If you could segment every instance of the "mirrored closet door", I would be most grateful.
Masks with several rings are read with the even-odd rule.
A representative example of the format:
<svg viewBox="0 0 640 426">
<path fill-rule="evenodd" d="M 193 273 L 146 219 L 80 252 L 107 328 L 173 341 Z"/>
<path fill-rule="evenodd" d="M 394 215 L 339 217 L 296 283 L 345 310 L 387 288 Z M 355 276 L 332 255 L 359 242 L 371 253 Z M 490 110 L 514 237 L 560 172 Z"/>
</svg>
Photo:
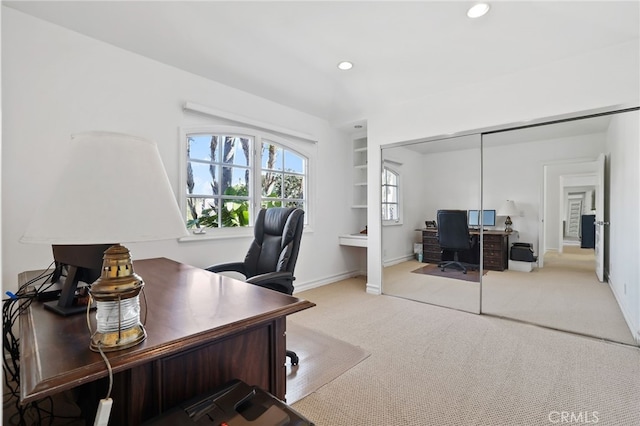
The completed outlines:
<svg viewBox="0 0 640 426">
<path fill-rule="evenodd" d="M 483 193 L 485 209 L 511 205 L 511 211 L 507 211 L 513 229 L 510 244 L 519 243 L 514 260 L 510 260 L 508 269 L 502 272 L 489 271 L 482 279 L 482 313 L 503 317 L 575 333 L 633 345 L 635 341 L 623 313 L 625 309 L 630 313 L 640 308 L 628 295 L 639 294 L 637 279 L 624 285 L 625 277 L 634 276 L 634 271 L 625 271 L 624 247 L 630 247 L 638 255 L 638 225 L 636 212 L 634 233 L 624 222 L 629 213 L 624 194 L 630 176 L 637 176 L 637 163 L 633 167 L 625 157 L 631 154 L 627 148 L 637 144 L 638 110 L 612 115 L 604 115 L 486 134 L 482 138 L 483 168 Z M 506 215 L 499 215 L 499 224 L 505 227 Z M 608 223 L 599 226 L 595 222 Z"/>
<path fill-rule="evenodd" d="M 476 134 L 382 148 L 382 219 L 383 293 L 473 313 L 480 313 L 480 271 L 470 269 L 465 273 L 454 265 L 443 270 L 438 267 L 439 259 L 473 261 L 467 258 L 473 250 L 461 250 L 458 256 L 453 248 L 443 250 L 437 231 L 438 210 L 457 210 L 466 212 L 480 209 L 481 195 L 481 146 L 480 135 Z M 476 236 L 469 239 L 478 243 L 479 238 L 476 231 Z"/>
<path fill-rule="evenodd" d="M 587 336 L 637 346 L 629 325 L 640 310 L 638 264 L 627 260 L 640 258 L 640 233 L 637 215 L 639 210 L 637 188 L 639 184 L 637 163 L 640 117 L 637 106 L 620 111 L 607 111 L 580 117 L 551 119 L 520 127 L 510 126 L 477 134 L 383 147 L 382 212 L 383 293 L 445 307 L 506 318 Z M 430 222 L 437 221 L 437 212 L 444 209 L 465 210 L 468 215 L 476 209 L 491 213 L 476 232 L 477 221 L 468 224 L 471 233 L 482 234 L 480 244 L 484 261 L 480 272 L 463 274 L 447 267 L 444 272 L 436 265 L 447 256 L 439 243 L 436 230 Z"/>
</svg>

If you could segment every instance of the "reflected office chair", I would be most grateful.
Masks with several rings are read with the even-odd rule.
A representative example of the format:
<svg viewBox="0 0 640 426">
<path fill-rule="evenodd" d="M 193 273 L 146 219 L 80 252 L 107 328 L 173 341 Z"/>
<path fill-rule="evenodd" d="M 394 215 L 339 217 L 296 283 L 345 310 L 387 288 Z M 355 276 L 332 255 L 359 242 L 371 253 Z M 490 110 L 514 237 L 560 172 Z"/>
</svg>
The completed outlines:
<svg viewBox="0 0 640 426">
<path fill-rule="evenodd" d="M 452 251 L 455 258 L 451 261 L 441 261 L 438 265 L 442 271 L 451 266 L 455 266 L 461 270 L 466 274 L 468 269 L 477 269 L 476 265 L 461 262 L 459 256 L 461 252 L 469 252 L 474 246 L 473 241 L 468 231 L 467 212 L 464 210 L 439 210 L 437 213 L 438 235 L 438 239 L 440 247 L 443 251 Z"/>
<path fill-rule="evenodd" d="M 298 208 L 271 208 L 260 210 L 254 226 L 254 239 L 243 262 L 236 262 L 213 265 L 205 269 L 212 272 L 220 272 L 231 271 L 240 273 L 245 276 L 246 282 L 290 295 L 294 289 L 294 270 L 298 255 L 302 236 L 304 211 Z M 287 350 L 287 357 L 291 358 L 291 365 L 297 365 L 299 360 L 295 352 Z"/>
</svg>

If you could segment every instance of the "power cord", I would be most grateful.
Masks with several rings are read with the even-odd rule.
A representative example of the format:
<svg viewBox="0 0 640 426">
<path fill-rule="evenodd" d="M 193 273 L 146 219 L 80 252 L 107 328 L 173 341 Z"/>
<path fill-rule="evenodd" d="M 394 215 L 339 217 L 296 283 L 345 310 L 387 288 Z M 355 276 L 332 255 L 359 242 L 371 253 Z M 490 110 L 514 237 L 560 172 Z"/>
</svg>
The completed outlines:
<svg viewBox="0 0 640 426">
<path fill-rule="evenodd" d="M 103 359 L 107 367 L 109 374 L 109 384 L 107 394 L 104 399 L 100 400 L 97 411 L 94 423 L 94 426 L 107 426 L 113 401 L 110 397 L 111 392 L 113 383 L 113 371 L 108 359 L 104 353 L 102 349 L 102 342 L 98 342 L 98 348 L 99 352 Z"/>
<path fill-rule="evenodd" d="M 102 342 L 98 340 L 97 345 L 98 350 L 106 365 L 108 372 L 109 383 L 106 397 L 100 400 L 97 410 L 94 422 L 94 426 L 107 426 L 113 401 L 110 397 L 113 384 L 113 373 L 111 365 L 102 348 Z M 86 315 L 87 326 L 92 337 L 97 333 L 97 330 L 93 333 L 90 318 L 90 308 L 93 303 L 93 299 L 91 295 L 89 295 L 89 302 L 87 306 Z"/>
<path fill-rule="evenodd" d="M 16 322 L 20 316 L 42 292 L 47 291 L 53 284 L 50 279 L 54 273 L 51 269 L 55 262 L 52 262 L 44 271 L 21 285 L 15 293 L 8 290 L 5 294 L 9 297 L 2 300 L 3 346 L 3 362 L 4 382 L 7 392 L 3 396 L 4 404 L 13 403 L 16 412 L 8 418 L 9 424 L 22 426 L 31 425 L 53 424 L 55 419 L 78 419 L 78 417 L 54 415 L 54 401 L 50 396 L 24 405 L 20 405 L 20 344 L 19 339 L 14 333 Z M 4 411 L 8 407 L 3 406 Z"/>
</svg>

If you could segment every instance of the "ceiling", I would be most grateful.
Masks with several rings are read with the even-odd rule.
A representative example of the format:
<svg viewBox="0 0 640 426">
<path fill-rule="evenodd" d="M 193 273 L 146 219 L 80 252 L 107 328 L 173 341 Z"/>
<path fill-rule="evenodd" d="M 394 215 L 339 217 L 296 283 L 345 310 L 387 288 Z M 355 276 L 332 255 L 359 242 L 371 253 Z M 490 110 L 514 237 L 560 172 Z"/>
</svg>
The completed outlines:
<svg viewBox="0 0 640 426">
<path fill-rule="evenodd" d="M 69 1 L 6 1 L 5 5 L 122 48 L 241 90 L 246 91 L 339 124 L 360 122 L 372 111 L 445 90 L 473 85 L 504 75 L 638 39 L 640 26 L 639 1 L 534 1 L 493 1 L 489 14 L 473 21 L 465 16 L 471 1 L 413 1 L 407 2 L 329 1 L 255 1 L 173 1 Z M 336 65 L 341 60 L 353 61 L 354 67 L 349 71 L 339 71 Z"/>
</svg>

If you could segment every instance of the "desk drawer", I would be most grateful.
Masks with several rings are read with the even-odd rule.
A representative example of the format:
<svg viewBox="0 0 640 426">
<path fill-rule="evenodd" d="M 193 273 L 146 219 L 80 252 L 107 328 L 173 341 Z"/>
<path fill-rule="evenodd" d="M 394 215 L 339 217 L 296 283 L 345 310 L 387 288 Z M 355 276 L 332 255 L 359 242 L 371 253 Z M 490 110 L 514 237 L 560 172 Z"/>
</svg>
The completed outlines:
<svg viewBox="0 0 640 426">
<path fill-rule="evenodd" d="M 438 238 L 434 235 L 436 234 L 431 234 L 427 236 L 423 236 L 423 243 L 436 244 L 438 244 Z"/>
<path fill-rule="evenodd" d="M 439 245 L 436 241 L 435 243 L 429 242 L 423 242 L 423 251 L 429 251 L 440 252 L 441 250 Z"/>
<path fill-rule="evenodd" d="M 501 252 L 503 249 L 503 245 L 501 241 L 486 241 L 485 239 L 483 247 L 486 252 L 490 251 Z"/>
<path fill-rule="evenodd" d="M 482 267 L 486 270 L 497 271 L 504 271 L 505 267 L 503 266 L 502 262 L 494 262 L 486 260 L 485 261 Z"/>
<path fill-rule="evenodd" d="M 423 252 L 423 262 L 428 263 L 433 263 L 438 264 L 441 260 L 441 256 L 440 252 L 436 252 L 438 253 L 430 253 L 424 254 Z"/>
<path fill-rule="evenodd" d="M 503 259 L 500 255 L 496 256 L 489 256 L 487 252 L 485 252 L 484 257 L 483 264 L 484 268 L 488 270 L 492 270 L 503 271 L 506 267 Z"/>
<path fill-rule="evenodd" d="M 441 260 L 441 251 L 438 240 L 436 232 L 424 232 L 423 230 L 422 234 L 423 256 L 423 262 L 427 263 L 438 264 Z"/>
</svg>

